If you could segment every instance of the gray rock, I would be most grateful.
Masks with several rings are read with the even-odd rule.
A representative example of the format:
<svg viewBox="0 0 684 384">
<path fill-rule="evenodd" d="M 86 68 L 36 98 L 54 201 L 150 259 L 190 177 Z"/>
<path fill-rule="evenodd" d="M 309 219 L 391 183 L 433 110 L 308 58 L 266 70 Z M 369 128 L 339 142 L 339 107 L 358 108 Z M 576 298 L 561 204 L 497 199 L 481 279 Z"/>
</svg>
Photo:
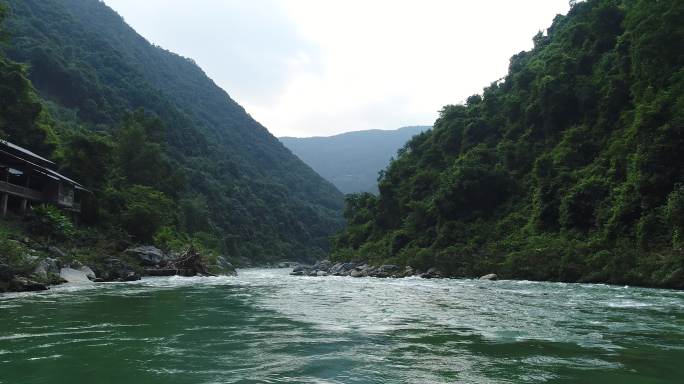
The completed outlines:
<svg viewBox="0 0 684 384">
<path fill-rule="evenodd" d="M 399 270 L 399 267 L 396 265 L 383 265 L 373 270 L 375 271 L 372 272 L 372 276 L 379 277 L 383 278 L 391 276 Z"/>
<path fill-rule="evenodd" d="M 347 272 L 352 270 L 356 265 L 356 264 L 352 262 L 347 262 L 349 263 L 344 263 L 342 269 L 343 271 L 347 271 Z"/>
<path fill-rule="evenodd" d="M 48 273 L 46 268 L 42 262 L 35 268 L 33 274 L 41 279 L 46 280 L 48 277 Z"/>
<path fill-rule="evenodd" d="M 60 271 L 60 277 L 70 283 L 79 284 L 88 284 L 92 282 L 88 277 L 83 271 L 70 268 L 62 268 Z"/>
<path fill-rule="evenodd" d="M 133 271 L 127 271 L 124 276 L 123 276 L 118 280 L 123 281 L 136 281 L 141 279 L 140 275 L 137 272 Z"/>
<path fill-rule="evenodd" d="M 479 280 L 497 280 L 498 278 L 499 277 L 495 274 L 491 273 L 480 277 Z"/>
<path fill-rule="evenodd" d="M 332 268 L 332 263 L 328 260 L 324 260 L 316 262 L 312 268 L 316 270 L 330 270 L 331 266 Z"/>
<path fill-rule="evenodd" d="M 18 292 L 43 291 L 49 289 L 46 285 L 26 278 L 17 276 L 13 278 L 9 284 L 9 288 L 11 291 Z"/>
<path fill-rule="evenodd" d="M 7 282 L 11 281 L 14 277 L 14 273 L 12 269 L 8 266 L 5 264 L 0 264 L 0 282 Z"/>
<path fill-rule="evenodd" d="M 329 273 L 339 276 L 346 276 L 350 274 L 351 270 L 355 267 L 355 263 L 338 263 L 332 267 Z"/>
<path fill-rule="evenodd" d="M 382 265 L 379 269 L 380 271 L 387 272 L 387 273 L 394 272 L 399 270 L 399 266 L 395 265 Z"/>
<path fill-rule="evenodd" d="M 216 261 L 217 267 L 216 269 L 212 269 L 214 273 L 221 275 L 228 276 L 233 276 L 237 275 L 236 270 L 232 263 L 230 263 L 224 256 L 219 256 Z"/>
<path fill-rule="evenodd" d="M 168 260 L 164 254 L 161 250 L 153 246 L 141 246 L 127 249 L 125 253 L 135 258 L 144 266 L 154 266 L 165 265 Z"/>
<path fill-rule="evenodd" d="M 61 258 L 66 258 L 66 253 L 62 251 L 62 250 L 55 246 L 49 246 L 48 248 L 48 252 L 53 255 L 53 256 Z"/>
<path fill-rule="evenodd" d="M 332 274 L 337 274 L 341 272 L 342 271 L 343 263 L 340 263 L 338 262 L 331 267 L 329 272 Z"/>
<path fill-rule="evenodd" d="M 328 272 L 320 270 L 316 272 L 316 276 L 328 276 Z"/>
<path fill-rule="evenodd" d="M 58 260 L 53 258 L 47 258 L 38 262 L 38 264 L 33 273 L 43 279 L 47 279 L 51 275 L 59 275 L 60 271 L 60 266 Z"/>
<path fill-rule="evenodd" d="M 102 267 L 96 270 L 96 274 L 104 281 L 123 281 L 140 280 L 140 274 L 134 270 L 131 266 L 126 264 L 117 258 L 108 258 L 104 260 Z"/>
<path fill-rule="evenodd" d="M 362 270 L 354 269 L 350 272 L 350 276 L 355 278 L 359 277 L 363 277 L 364 275 Z"/>
<path fill-rule="evenodd" d="M 95 273 L 90 267 L 86 266 L 82 266 L 79 270 L 84 273 L 87 278 L 92 281 L 93 281 L 96 279 L 96 275 Z"/>
<path fill-rule="evenodd" d="M 433 267 L 427 270 L 427 272 L 420 275 L 421 278 L 439 278 L 443 277 L 443 274 L 437 268 Z"/>
</svg>

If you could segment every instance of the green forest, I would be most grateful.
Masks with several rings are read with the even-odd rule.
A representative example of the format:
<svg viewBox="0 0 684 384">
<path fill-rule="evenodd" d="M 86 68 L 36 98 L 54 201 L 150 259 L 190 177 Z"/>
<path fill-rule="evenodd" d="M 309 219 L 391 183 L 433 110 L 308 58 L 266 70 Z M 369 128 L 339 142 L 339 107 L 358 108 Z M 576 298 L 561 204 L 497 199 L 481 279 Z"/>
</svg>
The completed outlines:
<svg viewBox="0 0 684 384">
<path fill-rule="evenodd" d="M 511 57 L 508 74 L 485 88 L 482 94 L 469 97 L 463 105 L 445 105 L 433 129 L 410 140 L 380 178 L 380 195 L 362 194 L 348 196 L 345 214 L 347 227 L 333 239 L 334 260 L 364 260 L 375 264 L 393 263 L 421 268 L 437 267 L 450 276 L 476 276 L 492 272 L 506 278 L 577 282 L 601 282 L 683 288 L 684 284 L 684 154 L 684 1 L 591 0 L 574 4 L 567 16 L 557 16 L 549 29 L 534 36 L 534 49 Z"/>
<path fill-rule="evenodd" d="M 304 164 L 207 77 L 193 61 L 150 44 L 126 24 L 120 16 L 98 0 L 10 0 L 0 2 L 2 41 L 0 48 L 0 137 L 56 161 L 63 173 L 77 180 L 93 192 L 84 203 L 83 224 L 68 231 L 55 230 L 65 242 L 102 247 L 98 252 L 115 254 L 130 243 L 154 244 L 168 250 L 192 244 L 208 252 L 258 263 L 279 260 L 314 260 L 327 254 L 330 235 L 342 227 L 343 195 Z M 0 229 L 1 238 L 18 229 Z"/>
</svg>

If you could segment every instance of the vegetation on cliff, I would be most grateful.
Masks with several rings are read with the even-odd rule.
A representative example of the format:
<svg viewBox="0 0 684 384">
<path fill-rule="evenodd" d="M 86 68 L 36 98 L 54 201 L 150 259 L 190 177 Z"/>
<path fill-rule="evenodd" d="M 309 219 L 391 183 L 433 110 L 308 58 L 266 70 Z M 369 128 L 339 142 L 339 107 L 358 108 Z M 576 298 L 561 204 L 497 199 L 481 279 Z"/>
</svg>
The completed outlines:
<svg viewBox="0 0 684 384">
<path fill-rule="evenodd" d="M 193 61 L 152 45 L 125 24 L 122 18 L 99 0 L 9 0 L 0 2 L 4 42 L 0 48 L 0 137 L 54 160 L 61 166 L 60 170 L 89 188 L 94 193 L 84 204 L 83 224 L 113 241 L 153 243 L 166 249 L 191 243 L 230 257 L 258 262 L 286 259 L 312 260 L 326 254 L 329 236 L 342 227 L 342 195 L 291 153 L 223 91 L 213 83 Z"/>
<path fill-rule="evenodd" d="M 684 23 L 684 3 L 679 1 L 621 0 L 591 0 L 575 4 L 567 16 L 557 16 L 549 30 L 534 37 L 534 49 L 512 56 L 508 74 L 462 104 L 445 106 L 433 129 L 410 140 L 382 176 L 379 196 L 360 194 L 348 197 L 346 212 L 347 228 L 335 237 L 333 259 L 405 264 L 424 269 L 435 265 L 451 276 L 475 276 L 491 272 L 510 278 L 625 283 L 684 288 L 684 155 Z"/>
</svg>

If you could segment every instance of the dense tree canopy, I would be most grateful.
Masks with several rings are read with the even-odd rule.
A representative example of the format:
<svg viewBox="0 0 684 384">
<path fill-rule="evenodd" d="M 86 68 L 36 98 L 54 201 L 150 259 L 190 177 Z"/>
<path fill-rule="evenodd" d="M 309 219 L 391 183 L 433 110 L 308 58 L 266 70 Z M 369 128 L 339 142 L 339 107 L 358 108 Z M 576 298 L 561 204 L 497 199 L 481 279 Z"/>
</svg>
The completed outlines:
<svg viewBox="0 0 684 384">
<path fill-rule="evenodd" d="M 486 88 L 482 95 L 471 96 L 465 105 L 445 106 L 433 130 L 410 140 L 382 176 L 379 196 L 349 196 L 346 215 L 348 227 L 335 238 L 334 256 L 339 259 L 361 259 L 379 262 L 391 261 L 426 268 L 434 265 L 455 276 L 472 276 L 492 272 L 515 278 L 617 282 L 684 287 L 684 262 L 681 215 L 684 174 L 684 36 L 684 2 L 678 1 L 622 0 L 591 0 L 575 4 L 567 16 L 557 16 L 549 30 L 534 37 L 535 49 L 512 56 L 508 76 Z"/>
</svg>

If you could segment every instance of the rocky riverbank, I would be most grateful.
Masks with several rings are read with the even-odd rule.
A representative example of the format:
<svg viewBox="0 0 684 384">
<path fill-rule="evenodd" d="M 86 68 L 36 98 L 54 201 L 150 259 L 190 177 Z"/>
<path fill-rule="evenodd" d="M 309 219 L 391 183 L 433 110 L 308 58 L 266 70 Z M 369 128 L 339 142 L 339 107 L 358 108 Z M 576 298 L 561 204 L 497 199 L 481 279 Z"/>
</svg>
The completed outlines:
<svg viewBox="0 0 684 384">
<path fill-rule="evenodd" d="M 377 266 L 373 266 L 366 263 L 344 262 L 340 262 L 334 263 L 327 260 L 317 262 L 311 266 L 299 265 L 294 267 L 290 274 L 296 276 L 314 276 L 318 277 L 329 276 L 371 277 L 384 278 L 402 278 L 415 276 L 428 279 L 449 277 L 436 268 L 430 268 L 424 271 L 408 266 L 403 268 L 397 265 L 389 264 Z M 497 280 L 497 274 L 488 274 L 479 278 L 483 280 Z"/>
<path fill-rule="evenodd" d="M 43 249 L 31 247 L 32 243 L 27 238 L 22 246 L 26 253 L 11 265 L 0 262 L 0 292 L 22 292 L 47 290 L 52 285 L 57 285 L 68 282 L 75 283 L 119 282 L 140 280 L 142 276 L 194 276 L 237 275 L 234 266 L 225 258 L 220 256 L 209 262 L 192 247 L 181 253 L 166 253 L 154 246 L 140 246 L 128 248 L 117 256 L 96 257 L 85 263 L 59 248 L 52 246 Z"/>
</svg>

